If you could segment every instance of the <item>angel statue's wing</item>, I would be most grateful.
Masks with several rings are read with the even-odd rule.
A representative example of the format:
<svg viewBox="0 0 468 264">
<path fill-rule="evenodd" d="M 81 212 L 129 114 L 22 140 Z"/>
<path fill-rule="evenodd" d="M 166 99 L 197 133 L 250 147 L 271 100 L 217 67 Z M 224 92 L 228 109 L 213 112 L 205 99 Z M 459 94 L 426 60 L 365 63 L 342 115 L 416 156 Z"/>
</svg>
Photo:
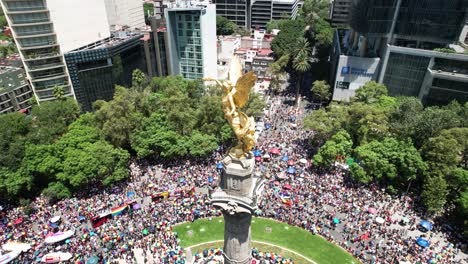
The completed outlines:
<svg viewBox="0 0 468 264">
<path fill-rule="evenodd" d="M 237 107 L 242 108 L 247 102 L 249 98 L 249 93 L 251 89 L 255 84 L 257 78 L 255 74 L 251 71 L 239 78 L 236 84 L 236 91 L 233 96 L 234 101 Z"/>
<path fill-rule="evenodd" d="M 229 73 L 229 80 L 231 81 L 232 85 L 235 85 L 236 84 L 238 79 L 242 76 L 242 67 L 241 62 L 238 56 L 234 55 L 231 60 L 230 64 Z"/>
</svg>

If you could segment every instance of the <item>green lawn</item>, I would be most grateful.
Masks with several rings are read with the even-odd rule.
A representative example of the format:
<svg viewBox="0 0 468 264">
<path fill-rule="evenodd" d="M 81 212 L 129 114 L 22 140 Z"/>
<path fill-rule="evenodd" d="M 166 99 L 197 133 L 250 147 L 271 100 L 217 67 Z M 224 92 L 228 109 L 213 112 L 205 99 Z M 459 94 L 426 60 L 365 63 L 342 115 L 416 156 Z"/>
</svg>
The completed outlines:
<svg viewBox="0 0 468 264">
<path fill-rule="evenodd" d="M 252 223 L 252 239 L 258 241 L 268 242 L 297 252 L 311 259 L 319 264 L 334 264 L 338 263 L 343 264 L 360 263 L 344 250 L 327 241 L 319 236 L 315 236 L 300 228 L 270 220 L 259 218 L 253 218 Z M 224 222 L 221 217 L 215 218 L 211 221 L 204 219 L 174 227 L 174 231 L 178 232 L 181 241 L 181 245 L 185 247 L 217 240 L 223 240 Z M 270 232 L 265 231 L 271 228 Z M 188 234 L 192 231 L 192 235 Z"/>
</svg>

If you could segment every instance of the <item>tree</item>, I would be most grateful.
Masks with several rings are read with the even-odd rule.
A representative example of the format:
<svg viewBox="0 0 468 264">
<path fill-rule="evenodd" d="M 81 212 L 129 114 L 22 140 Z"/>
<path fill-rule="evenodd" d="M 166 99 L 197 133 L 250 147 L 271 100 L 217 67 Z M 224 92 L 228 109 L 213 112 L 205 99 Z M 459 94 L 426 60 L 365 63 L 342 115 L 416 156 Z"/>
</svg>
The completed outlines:
<svg viewBox="0 0 468 264">
<path fill-rule="evenodd" d="M 53 94 L 55 98 L 59 100 L 63 100 L 65 99 L 64 94 L 65 96 L 65 91 L 63 87 L 64 86 L 55 86 L 53 89 Z"/>
<path fill-rule="evenodd" d="M 308 23 L 306 24 L 312 25 L 317 18 L 326 18 L 328 17 L 328 13 L 330 2 L 326 0 L 305 0 L 303 4 L 302 8 L 300 11 L 300 16 Z"/>
<path fill-rule="evenodd" d="M 2 29 L 7 26 L 8 26 L 8 25 L 5 15 L 0 15 L 0 28 Z"/>
<path fill-rule="evenodd" d="M 273 91 L 276 92 L 280 91 L 282 87 L 282 85 L 287 77 L 287 74 L 285 70 L 288 64 L 290 59 L 289 55 L 284 55 L 276 61 L 270 64 L 268 69 L 268 73 L 271 77 L 270 86 Z"/>
<path fill-rule="evenodd" d="M 284 55 L 293 54 L 295 49 L 297 51 L 298 41 L 299 38 L 303 37 L 304 33 L 305 23 L 301 20 L 288 20 L 287 22 L 283 23 L 280 29 L 281 30 L 271 43 L 271 48 L 278 59 Z M 295 59 L 292 56 L 291 59 Z"/>
<path fill-rule="evenodd" d="M 314 32 L 313 34 L 316 50 L 316 55 L 320 60 L 325 61 L 328 59 L 333 42 L 334 34 L 334 30 L 330 23 L 322 18 L 318 18 L 314 23 L 312 28 Z"/>
<path fill-rule="evenodd" d="M 197 131 L 196 131 L 191 135 L 190 139 L 189 150 L 190 155 L 196 157 L 201 156 L 205 156 L 212 153 L 218 148 L 218 142 L 215 136 L 211 135 L 203 134 Z"/>
<path fill-rule="evenodd" d="M 139 91 L 143 91 L 143 90 L 148 83 L 148 78 L 144 72 L 139 69 L 135 69 L 132 74 L 132 87 L 138 90 Z"/>
<path fill-rule="evenodd" d="M 280 30 L 283 28 L 286 23 L 288 23 L 289 19 L 282 19 L 278 20 L 270 20 L 267 24 L 266 26 L 267 32 L 271 32 L 275 29 Z"/>
<path fill-rule="evenodd" d="M 45 196 L 49 198 L 49 200 L 53 203 L 59 200 L 66 199 L 71 197 L 71 193 L 69 189 L 63 183 L 59 182 L 51 182 L 46 189 L 45 188 L 42 192 Z"/>
<path fill-rule="evenodd" d="M 455 112 L 452 111 L 452 110 L 434 106 L 425 108 L 418 119 L 419 122 L 416 124 L 415 129 L 414 137 L 413 139 L 417 147 L 422 146 L 427 139 L 435 136 L 443 130 L 458 127 L 465 121 Z"/>
<path fill-rule="evenodd" d="M 30 124 L 31 120 L 23 114 L 15 112 L 16 113 L 11 113 L 0 115 L 0 167 L 5 167 L 15 171 L 19 167 L 24 156 L 25 145 L 28 140 L 27 136 L 31 129 Z"/>
<path fill-rule="evenodd" d="M 388 92 L 386 86 L 382 84 L 377 83 L 374 81 L 369 81 L 363 86 L 356 90 L 354 100 L 368 104 L 377 102 L 380 97 L 385 96 L 386 96 Z"/>
<path fill-rule="evenodd" d="M 314 131 L 314 140 L 317 145 L 321 144 L 341 129 L 348 129 L 349 123 L 349 116 L 348 107 L 343 105 L 333 103 L 328 106 L 328 109 L 320 109 L 311 113 L 304 118 L 304 128 Z"/>
<path fill-rule="evenodd" d="M 446 202 L 446 197 L 448 192 L 447 189 L 447 184 L 444 178 L 440 176 L 430 176 L 432 177 L 427 177 L 423 186 L 423 190 L 421 194 L 422 201 L 426 208 L 427 212 L 431 214 L 435 214 L 441 212 Z"/>
<path fill-rule="evenodd" d="M 238 28 L 237 26 L 234 32 L 236 35 L 245 36 L 251 36 L 251 29 L 245 27 L 239 26 Z"/>
<path fill-rule="evenodd" d="M 262 98 L 260 94 L 257 93 L 252 91 L 249 96 L 249 99 L 247 103 L 242 110 L 243 111 L 249 116 L 253 116 L 256 117 L 261 116 L 264 112 L 264 110 L 267 106 L 264 99 Z"/>
<path fill-rule="evenodd" d="M 154 5 L 155 4 L 146 2 L 144 3 L 143 4 L 144 13 L 145 21 L 146 25 L 150 25 L 149 17 L 154 16 Z"/>
<path fill-rule="evenodd" d="M 418 124 L 421 122 L 421 115 L 424 109 L 423 105 L 419 99 L 415 97 L 397 97 L 397 106 L 390 116 L 390 129 L 392 133 L 403 139 L 408 138 L 415 139 L 415 136 L 417 129 Z"/>
<path fill-rule="evenodd" d="M 411 142 L 404 141 L 400 141 L 394 138 L 387 137 L 379 141 L 373 141 L 359 146 L 354 150 L 357 159 L 367 175 L 376 181 L 384 183 L 393 190 L 402 190 L 409 185 L 408 184 L 426 171 L 427 167 L 416 148 L 415 149 Z"/>
<path fill-rule="evenodd" d="M 139 99 L 140 95 L 125 88 L 124 87 L 116 86 L 113 100 L 108 102 L 100 101 L 96 101 L 94 105 L 96 109 L 95 115 L 97 127 L 101 130 L 101 133 L 108 142 L 117 147 L 121 147 L 126 149 L 130 149 L 130 135 L 141 125 L 142 115 L 138 110 L 140 110 L 139 105 L 136 103 Z"/>
<path fill-rule="evenodd" d="M 326 81 L 318 81 L 318 80 L 314 82 L 312 88 L 311 86 L 311 91 L 313 94 L 315 96 L 313 97 L 318 99 L 320 103 L 322 103 L 329 100 L 331 96 L 330 87 L 327 83 Z"/>
<path fill-rule="evenodd" d="M 350 106 L 349 112 L 350 114 L 350 124 L 349 129 L 350 133 L 355 141 L 359 144 L 369 142 L 373 140 L 378 140 L 389 135 L 389 120 L 388 115 L 384 108 L 380 108 L 378 105 L 374 104 L 374 105 L 359 103 L 355 103 Z"/>
<path fill-rule="evenodd" d="M 313 158 L 315 164 L 325 167 L 329 166 L 334 163 L 339 156 L 343 157 L 347 157 L 351 154 L 353 143 L 349 134 L 344 130 L 340 130 L 334 135 L 320 148 L 318 152 Z"/>
<path fill-rule="evenodd" d="M 304 74 L 311 69 L 311 59 L 310 55 L 311 51 L 309 42 L 304 38 L 300 38 L 298 41 L 299 44 L 297 45 L 295 50 L 293 50 L 293 57 L 294 55 L 293 64 L 293 69 L 298 73 L 299 77 L 296 83 L 296 107 L 299 104 L 300 88 L 302 84 Z"/>
<path fill-rule="evenodd" d="M 51 142 L 55 139 L 66 133 L 68 125 L 69 125 L 79 117 L 80 109 L 77 103 L 71 98 L 65 98 L 67 99 L 47 102 L 42 102 L 40 106 L 38 105 L 32 107 L 31 115 L 33 116 L 32 126 L 32 130 L 29 138 L 35 143 L 46 143 Z"/>
<path fill-rule="evenodd" d="M 218 16 L 220 15 L 216 16 L 216 34 L 219 35 L 230 35 L 234 33 L 237 27 L 235 23 L 222 16 Z"/>
<path fill-rule="evenodd" d="M 462 148 L 455 139 L 449 136 L 437 136 L 429 139 L 423 146 L 420 150 L 431 168 L 430 173 L 434 175 L 444 176 L 448 172 L 452 170 L 460 163 L 461 159 L 460 153 L 462 153 Z"/>
<path fill-rule="evenodd" d="M 217 142 L 223 142 L 231 138 L 232 134 L 231 129 L 228 123 L 224 117 L 224 114 L 222 110 L 222 105 L 221 96 L 215 95 L 208 95 L 203 97 L 202 96 L 199 106 L 197 110 L 197 122 L 196 126 L 201 133 L 214 136 L 217 138 Z"/>
<path fill-rule="evenodd" d="M 128 177 L 129 173 L 127 167 L 129 156 L 128 152 L 122 149 L 116 148 L 104 141 L 100 140 L 93 143 L 83 143 L 80 148 L 67 148 L 63 150 L 62 158 L 63 170 L 56 175 L 58 180 L 65 184 L 70 186 L 75 189 L 80 187 L 87 186 L 93 183 L 97 183 L 107 185 L 120 181 Z"/>
<path fill-rule="evenodd" d="M 372 176 L 368 175 L 364 168 L 362 167 L 357 163 L 352 163 L 350 166 L 349 170 L 351 175 L 353 179 L 361 183 L 365 183 L 366 184 L 372 182 L 373 179 Z"/>
</svg>

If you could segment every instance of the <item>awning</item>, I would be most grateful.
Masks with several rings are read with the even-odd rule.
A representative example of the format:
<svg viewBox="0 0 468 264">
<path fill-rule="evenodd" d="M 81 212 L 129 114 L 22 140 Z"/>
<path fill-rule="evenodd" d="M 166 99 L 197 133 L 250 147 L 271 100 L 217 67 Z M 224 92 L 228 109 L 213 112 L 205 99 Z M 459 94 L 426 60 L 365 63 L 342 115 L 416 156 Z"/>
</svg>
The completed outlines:
<svg viewBox="0 0 468 264">
<path fill-rule="evenodd" d="M 421 237 L 417 239 L 416 242 L 419 246 L 424 247 L 428 247 L 430 244 L 431 243 L 427 240 Z"/>
<path fill-rule="evenodd" d="M 277 148 L 271 148 L 269 152 L 276 155 L 280 154 L 280 150 Z"/>
<path fill-rule="evenodd" d="M 421 220 L 419 224 L 422 227 L 428 231 L 432 230 L 433 226 L 429 221 L 425 220 Z"/>
</svg>

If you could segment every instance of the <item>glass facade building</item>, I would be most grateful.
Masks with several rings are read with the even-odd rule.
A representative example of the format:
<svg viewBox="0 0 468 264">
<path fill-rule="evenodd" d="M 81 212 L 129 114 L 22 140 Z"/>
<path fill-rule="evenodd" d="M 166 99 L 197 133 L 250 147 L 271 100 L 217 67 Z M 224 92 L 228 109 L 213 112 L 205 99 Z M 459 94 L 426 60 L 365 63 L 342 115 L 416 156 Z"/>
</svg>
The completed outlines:
<svg viewBox="0 0 468 264">
<path fill-rule="evenodd" d="M 181 11 L 174 17 L 177 28 L 177 41 L 176 46 L 179 59 L 179 71 L 185 78 L 192 79 L 196 79 L 203 78 L 203 57 L 201 36 L 200 13 L 199 11 Z"/>
<path fill-rule="evenodd" d="M 430 61 L 430 58 L 405 54 L 391 53 L 389 57 L 384 79 L 383 83 L 387 86 L 389 95 L 394 96 L 418 96 Z"/>
<path fill-rule="evenodd" d="M 464 0 L 367 0 L 358 0 L 353 3 L 351 14 L 350 24 L 353 29 L 360 33 L 368 36 L 375 35 L 384 35 L 390 33 L 395 12 L 399 12 L 396 17 L 395 29 L 393 33 L 395 38 L 424 39 L 442 43 L 450 43 L 456 40 L 459 36 L 465 21 L 465 14 L 468 7 L 468 1 Z M 397 3 L 401 1 L 398 11 Z"/>
<path fill-rule="evenodd" d="M 207 2 L 202 3 L 186 2 L 178 2 L 180 3 L 170 4 L 165 8 L 166 30 L 165 39 L 168 70 L 170 75 L 181 75 L 185 78 L 192 79 L 200 79 L 208 76 L 213 77 L 217 77 L 217 52 L 216 23 L 212 22 L 216 20 L 216 6 Z"/>
<path fill-rule="evenodd" d="M 450 43 L 458 39 L 465 20 L 465 15 L 468 4 L 467 0 L 402 0 L 394 33 L 401 37 L 405 37 L 415 39 L 432 39 L 437 42 Z"/>
<path fill-rule="evenodd" d="M 135 69 L 139 69 L 146 73 L 146 65 L 144 49 L 142 49 L 140 39 L 143 35 L 137 35 L 122 39 L 112 37 L 76 50 L 66 53 L 65 57 L 73 84 L 76 98 L 83 111 L 92 111 L 92 105 L 95 100 L 108 100 L 112 99 L 115 89 L 115 85 L 120 85 L 128 87 L 132 86 L 132 74 Z"/>
</svg>

